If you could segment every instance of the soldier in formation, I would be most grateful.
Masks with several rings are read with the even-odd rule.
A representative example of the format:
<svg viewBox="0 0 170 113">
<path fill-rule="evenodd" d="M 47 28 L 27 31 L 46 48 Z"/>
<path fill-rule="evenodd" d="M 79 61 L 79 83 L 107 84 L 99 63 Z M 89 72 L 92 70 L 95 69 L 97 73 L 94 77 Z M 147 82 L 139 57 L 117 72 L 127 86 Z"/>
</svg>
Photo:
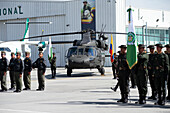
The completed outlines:
<svg viewBox="0 0 170 113">
<path fill-rule="evenodd" d="M 6 56 L 6 53 L 2 51 L 1 53 L 0 66 L 0 73 L 1 87 L 1 92 L 7 91 L 6 80 L 7 69 L 8 67 Z"/>
<path fill-rule="evenodd" d="M 11 85 L 11 88 L 8 89 L 11 90 L 15 89 L 16 82 L 15 82 L 14 69 L 14 67 L 15 55 L 12 51 L 11 56 L 11 57 L 9 65 L 9 72 Z"/>
<path fill-rule="evenodd" d="M 43 53 L 41 52 L 39 52 L 39 57 L 33 64 L 33 68 L 38 68 L 38 80 L 39 86 L 37 90 L 38 91 L 43 91 L 45 87 L 45 74 L 46 68 L 45 59 L 43 57 Z"/>
<path fill-rule="evenodd" d="M 51 65 L 52 78 L 55 78 L 56 76 L 56 60 L 55 53 L 53 53 L 53 57 L 52 60 L 50 56 L 49 59 L 49 61 Z"/>
<path fill-rule="evenodd" d="M 136 75 L 136 80 L 139 94 L 139 98 L 138 102 L 135 103 L 144 104 L 146 103 L 147 85 L 147 80 L 148 72 L 147 68 L 148 56 L 144 51 L 145 46 L 142 44 L 140 44 L 138 45 L 139 51 L 137 58 L 138 56 L 138 63 L 136 65 L 136 71 L 135 69 Z"/>
<path fill-rule="evenodd" d="M 30 57 L 30 53 L 28 52 L 25 53 L 26 58 L 24 60 L 24 72 L 23 79 L 25 87 L 23 90 L 30 90 L 31 88 L 31 77 L 32 63 Z"/>
<path fill-rule="evenodd" d="M 121 99 L 116 102 L 128 103 L 126 102 L 128 102 L 129 86 L 129 78 L 130 70 L 126 61 L 126 47 L 127 49 L 126 45 L 122 45 L 118 47 L 121 48 L 121 52 L 119 56 L 118 57 L 118 68 L 117 66 L 118 70 L 118 74 L 119 72 L 118 76 L 119 80 L 119 84 L 121 95 Z"/>
</svg>

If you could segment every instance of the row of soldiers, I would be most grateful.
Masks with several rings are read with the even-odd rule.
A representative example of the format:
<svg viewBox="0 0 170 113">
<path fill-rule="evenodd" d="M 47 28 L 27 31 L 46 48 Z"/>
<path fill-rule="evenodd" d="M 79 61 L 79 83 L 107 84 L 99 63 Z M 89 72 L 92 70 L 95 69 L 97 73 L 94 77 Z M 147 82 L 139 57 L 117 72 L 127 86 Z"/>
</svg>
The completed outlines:
<svg viewBox="0 0 170 113">
<path fill-rule="evenodd" d="M 32 68 L 38 68 L 38 80 L 39 86 L 37 90 L 37 91 L 41 91 L 44 90 L 45 86 L 44 85 L 44 77 L 46 69 L 46 66 L 45 61 L 43 57 L 43 53 L 41 51 L 39 54 L 39 58 L 32 64 L 31 58 L 30 57 L 30 53 L 28 52 L 25 53 L 26 58 L 25 58 L 23 62 L 21 59 L 21 53 L 17 51 L 16 58 L 14 53 L 11 53 L 11 58 L 8 66 L 8 62 L 6 58 L 6 54 L 5 52 L 1 52 L 1 56 L 2 58 L 0 60 L 0 72 L 1 88 L 1 92 L 7 91 L 7 90 L 6 80 L 7 70 L 9 70 L 10 79 L 11 83 L 11 87 L 10 90 L 12 90 L 17 89 L 13 92 L 21 92 L 22 88 L 22 73 L 23 75 L 23 79 L 25 88 L 22 90 L 30 90 L 31 88 L 31 74 Z"/>
<path fill-rule="evenodd" d="M 164 46 L 161 44 L 151 45 L 146 48 L 150 48 L 150 54 L 148 55 L 145 51 L 145 47 L 142 43 L 138 45 L 138 50 L 139 52 L 137 56 L 138 60 L 135 65 L 130 71 L 126 58 L 126 49 L 127 49 L 126 45 L 122 45 L 118 47 L 122 50 L 120 50 L 120 54 L 116 60 L 113 64 L 113 69 L 116 69 L 118 78 L 118 84 L 120 88 L 121 95 L 121 99 L 117 101 L 119 102 L 126 103 L 128 102 L 128 96 L 130 91 L 129 88 L 129 79 L 130 75 L 135 75 L 135 79 L 137 86 L 139 94 L 139 100 L 134 103 L 139 104 L 145 104 L 146 102 L 146 96 L 148 91 L 147 88 L 147 82 L 149 77 L 149 79 L 152 92 L 152 96 L 147 99 L 151 99 L 156 100 L 158 101 L 154 104 L 157 105 L 165 105 L 166 100 L 170 100 L 170 83 L 169 68 L 170 62 L 169 64 L 170 52 L 170 44 L 168 44 Z M 166 98 L 166 85 L 168 81 L 168 95 Z M 165 53 L 161 52 L 163 47 L 167 47 Z M 154 50 L 156 45 L 156 49 L 157 47 L 156 53 Z M 116 78 L 116 75 L 113 77 Z"/>
</svg>

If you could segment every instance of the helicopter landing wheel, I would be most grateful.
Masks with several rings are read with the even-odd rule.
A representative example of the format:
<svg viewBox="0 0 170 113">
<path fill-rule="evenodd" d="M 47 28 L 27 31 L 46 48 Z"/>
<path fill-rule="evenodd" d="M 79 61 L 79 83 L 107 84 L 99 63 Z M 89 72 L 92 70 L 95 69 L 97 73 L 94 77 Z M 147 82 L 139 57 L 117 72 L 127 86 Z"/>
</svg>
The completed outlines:
<svg viewBox="0 0 170 113">
<path fill-rule="evenodd" d="M 67 76 L 70 77 L 71 77 L 72 69 L 67 69 Z"/>
</svg>

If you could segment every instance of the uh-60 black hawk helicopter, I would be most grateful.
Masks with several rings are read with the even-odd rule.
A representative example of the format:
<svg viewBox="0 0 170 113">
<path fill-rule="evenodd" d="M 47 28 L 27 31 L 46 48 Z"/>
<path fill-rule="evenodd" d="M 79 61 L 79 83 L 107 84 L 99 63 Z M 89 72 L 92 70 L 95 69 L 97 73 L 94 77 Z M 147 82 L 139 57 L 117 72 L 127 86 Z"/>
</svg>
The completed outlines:
<svg viewBox="0 0 170 113">
<path fill-rule="evenodd" d="M 105 51 L 109 50 L 108 49 L 108 45 L 106 43 L 106 39 L 107 41 L 108 37 L 106 37 L 102 31 L 97 33 L 99 34 L 98 39 L 99 40 L 92 40 L 93 36 L 96 35 L 96 32 L 91 30 L 87 30 L 85 31 L 79 32 L 61 33 L 44 35 L 38 36 L 34 36 L 26 38 L 24 39 L 31 39 L 47 37 L 56 36 L 67 35 L 82 34 L 82 38 L 81 40 L 67 41 L 50 41 L 47 43 L 56 44 L 64 44 L 73 43 L 73 47 L 71 47 L 67 50 L 67 54 L 65 57 L 66 64 L 65 66 L 67 69 L 67 76 L 71 76 L 72 70 L 75 69 L 92 69 L 97 68 L 101 74 L 102 75 L 104 75 L 105 71 L 103 67 L 104 67 L 105 61 Z M 47 44 L 46 45 L 38 47 L 39 52 L 40 51 L 43 51 Z M 18 39 L 16 40 L 12 40 L 15 41 L 21 40 L 23 39 Z M 104 31 L 104 28 L 103 29 Z"/>
<path fill-rule="evenodd" d="M 75 69 L 90 69 L 97 68 L 101 74 L 102 75 L 104 75 L 105 71 L 103 67 L 104 67 L 105 61 L 105 51 L 109 50 L 108 49 L 108 45 L 106 43 L 106 39 L 107 41 L 108 37 L 104 36 L 105 35 L 101 32 L 99 36 L 99 40 L 92 40 L 93 35 L 94 37 L 95 32 L 93 31 L 87 30 L 89 31 L 84 31 L 81 40 L 77 40 L 73 41 L 73 47 L 69 48 L 69 49 L 66 56 L 66 63 L 65 67 L 67 68 L 67 76 L 71 76 L 72 70 Z"/>
</svg>

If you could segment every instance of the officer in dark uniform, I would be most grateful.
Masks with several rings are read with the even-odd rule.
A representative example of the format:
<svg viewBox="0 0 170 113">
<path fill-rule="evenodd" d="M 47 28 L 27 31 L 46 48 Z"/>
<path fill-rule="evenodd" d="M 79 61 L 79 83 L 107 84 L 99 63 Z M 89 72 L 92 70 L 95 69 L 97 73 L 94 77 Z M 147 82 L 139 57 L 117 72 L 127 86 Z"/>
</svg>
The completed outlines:
<svg viewBox="0 0 170 113">
<path fill-rule="evenodd" d="M 158 95 L 158 101 L 154 104 L 157 105 L 165 105 L 166 93 L 166 85 L 167 77 L 169 70 L 169 60 L 167 55 L 162 52 L 162 48 L 163 48 L 162 44 L 157 44 L 155 45 L 157 48 L 157 54 L 155 54 L 154 65 L 154 73 L 155 81 L 156 91 Z"/>
<path fill-rule="evenodd" d="M 138 46 L 139 52 L 137 58 L 138 56 L 138 63 L 136 65 L 136 71 L 135 69 L 136 73 L 136 80 L 139 94 L 139 98 L 138 102 L 135 103 L 137 104 L 144 104 L 146 103 L 147 87 L 147 82 L 148 76 L 147 78 L 148 74 L 147 66 L 148 60 L 148 56 L 144 51 L 145 46 L 143 44 L 139 44 Z"/>
<path fill-rule="evenodd" d="M 11 57 L 9 65 L 9 72 L 11 84 L 11 88 L 8 90 L 12 90 L 15 89 L 15 85 L 16 85 L 15 81 L 14 70 L 14 63 L 15 59 L 15 55 L 12 51 L 11 56 Z"/>
<path fill-rule="evenodd" d="M 127 63 L 126 58 L 126 47 L 127 49 L 126 45 L 122 45 L 118 47 L 121 48 L 121 52 L 119 56 L 118 57 L 118 74 L 119 72 L 118 76 L 119 80 L 119 84 L 121 95 L 121 99 L 116 102 L 121 102 L 126 103 L 128 102 L 129 86 L 129 78 L 130 70 Z"/>
<path fill-rule="evenodd" d="M 39 57 L 33 64 L 33 68 L 38 68 L 38 80 L 39 86 L 37 90 L 38 91 L 43 91 L 45 87 L 45 79 L 44 81 L 45 77 L 44 78 L 46 69 L 45 59 L 43 57 L 43 53 L 41 52 L 39 52 Z"/>
<path fill-rule="evenodd" d="M 32 63 L 30 57 L 30 53 L 28 52 L 25 53 L 26 58 L 24 60 L 24 72 L 23 79 L 25 87 L 23 90 L 30 90 L 31 88 L 31 75 L 32 67 Z"/>
<path fill-rule="evenodd" d="M 83 3 L 84 4 L 83 9 L 83 18 L 88 18 L 86 17 L 85 17 L 84 12 L 87 10 L 89 10 L 89 13 L 91 11 L 91 7 L 90 4 L 88 4 L 87 0 L 84 0 Z"/>
<path fill-rule="evenodd" d="M 167 100 L 169 100 L 170 102 L 170 66 L 169 66 L 169 69 L 168 82 L 167 86 L 168 84 L 168 93 Z M 170 65 L 170 44 L 166 44 L 168 45 L 165 45 L 166 49 L 166 54 L 168 55 L 169 61 L 169 65 Z"/>
<path fill-rule="evenodd" d="M 154 78 L 153 71 L 154 57 L 155 55 L 154 50 L 154 48 L 155 50 L 154 45 L 148 45 L 150 46 L 146 47 L 150 49 L 149 59 L 148 64 L 148 74 L 151 88 L 152 92 L 152 96 L 147 98 L 150 99 L 156 100 L 156 96 L 157 96 L 155 88 Z"/>
<path fill-rule="evenodd" d="M 51 65 L 52 78 L 55 78 L 56 76 L 56 60 L 55 53 L 53 53 L 53 57 L 52 60 L 50 56 L 49 59 L 49 61 Z"/>
<path fill-rule="evenodd" d="M 22 75 L 23 67 L 23 63 L 21 59 L 21 53 L 19 52 L 17 52 L 16 58 L 14 62 L 14 72 L 16 84 L 16 90 L 13 92 L 21 92 L 22 86 Z"/>
<path fill-rule="evenodd" d="M 1 53 L 1 57 L 2 57 L 0 60 L 0 73 L 1 87 L 1 92 L 7 91 L 6 80 L 7 69 L 8 67 L 6 56 L 6 53 L 2 51 Z"/>
<path fill-rule="evenodd" d="M 116 75 L 117 67 L 117 58 L 118 60 L 116 53 L 114 53 L 114 60 L 112 64 L 112 68 L 114 79 L 116 79 Z"/>
</svg>

